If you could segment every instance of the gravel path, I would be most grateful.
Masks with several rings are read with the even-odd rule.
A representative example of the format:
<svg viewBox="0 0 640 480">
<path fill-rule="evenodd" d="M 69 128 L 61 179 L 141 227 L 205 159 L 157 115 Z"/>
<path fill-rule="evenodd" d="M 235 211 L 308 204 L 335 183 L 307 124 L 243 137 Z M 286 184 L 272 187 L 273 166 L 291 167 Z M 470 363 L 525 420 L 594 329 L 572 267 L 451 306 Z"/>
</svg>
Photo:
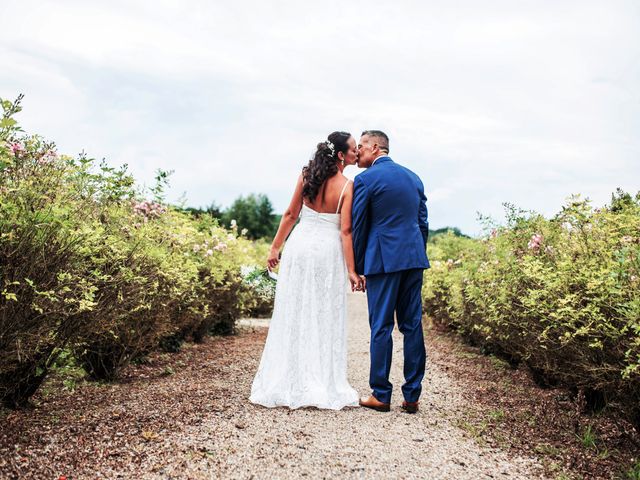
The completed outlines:
<svg viewBox="0 0 640 480">
<path fill-rule="evenodd" d="M 211 417 L 182 435 L 199 445 L 209 445 L 210 457 L 192 459 L 183 464 L 179 473 L 171 468 L 152 478 L 164 478 L 167 473 L 184 475 L 194 478 L 230 477 L 237 478 L 419 478 L 442 479 L 486 478 L 523 479 L 544 478 L 541 466 L 533 459 L 513 457 L 497 450 L 480 446 L 453 424 L 464 406 L 458 387 L 438 366 L 429 361 L 420 412 L 413 416 L 400 411 L 402 375 L 402 338 L 397 329 L 394 333 L 394 360 L 390 377 L 395 389 L 391 413 L 380 413 L 362 408 L 351 408 L 338 412 L 313 409 L 289 410 L 285 408 L 269 409 L 242 402 L 224 417 Z M 349 294 L 349 380 L 362 395 L 368 394 L 369 339 L 366 300 L 363 294 Z M 237 388 L 245 398 L 249 395 L 252 378 L 259 361 L 260 351 L 256 352 L 237 381 Z M 220 452 L 221 444 L 226 445 L 224 453 Z M 255 328 L 265 328 L 258 323 Z"/>
<path fill-rule="evenodd" d="M 0 412 L 0 478 L 93 478 L 196 479 L 334 478 L 523 479 L 544 478 L 541 465 L 535 460 L 481 445 L 458 427 L 468 409 L 469 385 L 455 379 L 455 359 L 450 347 L 427 337 L 427 349 L 434 353 L 428 361 L 420 413 L 411 416 L 400 410 L 402 375 L 402 340 L 396 329 L 392 381 L 396 389 L 391 413 L 380 413 L 358 407 L 336 412 L 309 408 L 291 411 L 285 408 L 269 409 L 251 404 L 247 399 L 267 333 L 266 321 L 242 321 L 240 336 L 207 338 L 204 344 L 186 344 L 180 354 L 154 353 L 145 364 L 129 366 L 120 381 L 110 384 L 82 381 L 71 393 L 52 381 L 33 398 L 33 409 Z M 362 396 L 367 394 L 369 333 L 365 295 L 349 294 L 349 379 Z"/>
</svg>

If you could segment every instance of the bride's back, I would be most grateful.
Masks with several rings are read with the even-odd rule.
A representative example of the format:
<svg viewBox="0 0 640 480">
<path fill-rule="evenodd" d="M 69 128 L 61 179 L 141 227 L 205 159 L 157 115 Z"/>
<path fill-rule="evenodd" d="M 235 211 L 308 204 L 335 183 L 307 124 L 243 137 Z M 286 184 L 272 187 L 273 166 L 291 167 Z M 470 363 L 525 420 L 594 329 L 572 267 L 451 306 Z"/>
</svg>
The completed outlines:
<svg viewBox="0 0 640 480">
<path fill-rule="evenodd" d="M 310 202 L 310 199 L 306 198 L 303 199 L 304 204 L 316 211 L 320 213 L 328 213 L 335 214 L 339 204 L 341 195 L 347 179 L 342 173 L 338 172 L 324 182 L 320 188 L 313 202 Z"/>
</svg>

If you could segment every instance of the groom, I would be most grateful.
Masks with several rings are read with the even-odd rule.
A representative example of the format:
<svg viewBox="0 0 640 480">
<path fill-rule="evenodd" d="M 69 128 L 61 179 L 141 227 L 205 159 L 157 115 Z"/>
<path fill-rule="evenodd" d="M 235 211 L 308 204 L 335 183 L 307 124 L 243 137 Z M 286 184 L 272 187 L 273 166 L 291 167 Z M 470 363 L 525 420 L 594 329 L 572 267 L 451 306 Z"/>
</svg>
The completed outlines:
<svg viewBox="0 0 640 480">
<path fill-rule="evenodd" d="M 423 270 L 429 267 L 426 251 L 428 232 L 428 217 L 423 185 L 419 177 L 411 171 L 395 163 L 389 156 L 389 139 L 383 131 L 369 130 L 362 133 L 358 148 L 358 166 L 367 170 L 355 177 L 352 212 L 352 229 L 357 274 L 365 276 L 371 333 L 370 354 L 371 358 L 370 375 L 371 397 L 360 400 L 360 405 L 382 412 L 389 412 L 392 392 L 389 376 L 392 357 L 392 335 L 395 312 L 399 329 L 404 338 L 404 372 L 405 382 L 402 388 L 404 399 L 402 409 L 410 413 L 417 412 L 422 380 L 425 372 L 426 355 L 422 326 L 422 291 Z"/>
</svg>

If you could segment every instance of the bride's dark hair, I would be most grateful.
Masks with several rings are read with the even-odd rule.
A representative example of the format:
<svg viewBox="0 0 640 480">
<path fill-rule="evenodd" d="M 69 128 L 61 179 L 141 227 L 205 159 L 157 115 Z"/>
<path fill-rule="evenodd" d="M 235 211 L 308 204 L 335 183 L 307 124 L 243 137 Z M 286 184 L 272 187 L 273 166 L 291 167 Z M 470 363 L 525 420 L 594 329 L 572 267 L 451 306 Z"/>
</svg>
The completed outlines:
<svg viewBox="0 0 640 480">
<path fill-rule="evenodd" d="M 349 132 L 337 131 L 330 134 L 327 141 L 319 143 L 315 152 L 308 164 L 302 169 L 303 181 L 303 196 L 313 202 L 315 199 L 323 183 L 338 172 L 338 152 L 343 152 L 345 155 L 349 148 L 347 141 L 352 136 Z M 332 143 L 334 147 L 333 152 L 328 142 Z"/>
</svg>

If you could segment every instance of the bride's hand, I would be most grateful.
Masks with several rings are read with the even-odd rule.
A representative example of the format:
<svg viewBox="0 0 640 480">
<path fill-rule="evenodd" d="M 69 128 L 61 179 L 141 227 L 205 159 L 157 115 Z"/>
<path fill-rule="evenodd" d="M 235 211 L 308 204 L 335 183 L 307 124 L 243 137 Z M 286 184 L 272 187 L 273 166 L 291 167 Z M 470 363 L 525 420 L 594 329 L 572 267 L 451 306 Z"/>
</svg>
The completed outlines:
<svg viewBox="0 0 640 480">
<path fill-rule="evenodd" d="M 363 291 L 363 287 L 361 278 L 357 273 L 353 272 L 349 272 L 349 279 L 351 286 L 351 288 L 352 292 L 359 291 Z"/>
<path fill-rule="evenodd" d="M 278 264 L 280 259 L 280 254 L 279 249 L 272 247 L 270 251 L 269 255 L 267 259 L 267 265 L 269 270 L 273 270 Z"/>
</svg>

